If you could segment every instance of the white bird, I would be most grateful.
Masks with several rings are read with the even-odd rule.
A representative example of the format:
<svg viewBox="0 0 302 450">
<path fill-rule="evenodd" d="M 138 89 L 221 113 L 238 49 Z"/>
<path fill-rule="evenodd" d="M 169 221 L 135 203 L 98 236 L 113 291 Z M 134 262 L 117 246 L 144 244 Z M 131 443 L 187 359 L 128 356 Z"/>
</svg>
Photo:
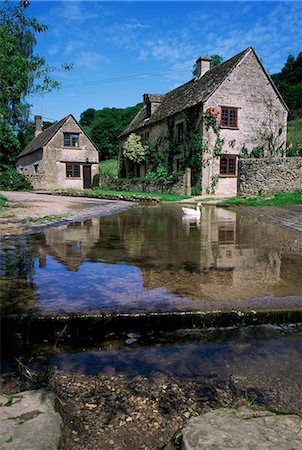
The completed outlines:
<svg viewBox="0 0 302 450">
<path fill-rule="evenodd" d="M 196 218 L 201 216 L 201 212 L 200 207 L 201 206 L 197 205 L 196 209 L 191 208 L 187 208 L 183 207 L 182 210 L 184 215 L 187 216 L 194 217 Z"/>
</svg>

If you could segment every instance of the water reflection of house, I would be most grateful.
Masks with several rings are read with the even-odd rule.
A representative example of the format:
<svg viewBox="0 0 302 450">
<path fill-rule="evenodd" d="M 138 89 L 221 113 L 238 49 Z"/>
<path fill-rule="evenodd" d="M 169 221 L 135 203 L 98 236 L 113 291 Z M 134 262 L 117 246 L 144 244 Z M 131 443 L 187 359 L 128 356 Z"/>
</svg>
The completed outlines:
<svg viewBox="0 0 302 450">
<path fill-rule="evenodd" d="M 81 222 L 77 222 L 57 228 L 49 228 L 44 232 L 45 244 L 39 247 L 39 262 L 41 267 L 46 264 L 46 254 L 48 254 L 68 267 L 70 271 L 77 271 L 82 262 L 84 261 L 88 253 L 98 240 L 100 235 L 100 222 L 99 218 L 94 218 Z"/>
<path fill-rule="evenodd" d="M 151 268 L 143 272 L 144 283 L 147 288 L 165 287 L 172 291 L 200 298 L 226 299 L 231 298 L 245 298 L 265 295 L 280 282 L 281 257 L 279 251 L 259 245 L 259 241 L 253 245 L 246 235 L 246 241 L 237 237 L 238 219 L 235 212 L 218 208 L 203 208 L 201 219 L 189 227 L 187 222 L 183 223 L 187 234 L 199 228 L 200 232 L 199 249 L 199 261 L 193 261 L 189 264 L 184 264 L 182 268 L 176 272 L 164 269 L 159 270 Z"/>
<path fill-rule="evenodd" d="M 0 281 L 1 303 L 1 312 L 3 315 L 8 314 L 14 314 L 34 311 L 36 308 L 36 302 L 37 294 L 33 280 L 35 252 L 31 248 L 28 237 L 24 235 L 11 235 L 0 239 Z"/>
</svg>

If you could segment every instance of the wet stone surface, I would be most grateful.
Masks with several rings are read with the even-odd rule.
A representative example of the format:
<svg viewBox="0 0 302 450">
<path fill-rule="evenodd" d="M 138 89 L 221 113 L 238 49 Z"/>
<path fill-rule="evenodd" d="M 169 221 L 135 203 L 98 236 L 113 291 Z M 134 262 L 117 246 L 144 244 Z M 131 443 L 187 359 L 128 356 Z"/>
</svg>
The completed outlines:
<svg viewBox="0 0 302 450">
<path fill-rule="evenodd" d="M 238 409 L 219 409 L 193 419 L 188 421 L 182 431 L 182 450 L 197 450 L 230 449 L 255 450 L 253 449 L 271 450 L 275 450 L 276 446 L 283 450 L 291 450 L 301 448 L 302 444 L 302 418 L 296 415 L 278 414 L 270 411 L 253 408 L 242 407 Z"/>
</svg>

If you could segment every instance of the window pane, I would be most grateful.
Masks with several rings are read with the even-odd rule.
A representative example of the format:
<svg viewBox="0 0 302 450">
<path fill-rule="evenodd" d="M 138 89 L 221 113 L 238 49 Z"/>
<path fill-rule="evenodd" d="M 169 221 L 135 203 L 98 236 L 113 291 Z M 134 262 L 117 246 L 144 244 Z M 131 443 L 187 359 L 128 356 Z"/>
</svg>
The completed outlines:
<svg viewBox="0 0 302 450">
<path fill-rule="evenodd" d="M 230 110 L 230 126 L 236 126 L 237 124 L 237 110 Z"/>
<path fill-rule="evenodd" d="M 223 123 L 223 125 L 227 126 L 228 124 L 228 109 L 223 108 L 222 111 L 221 115 L 221 119 Z"/>
<path fill-rule="evenodd" d="M 80 177 L 80 164 L 78 163 L 74 163 L 74 172 L 73 176 L 76 177 Z"/>
<path fill-rule="evenodd" d="M 78 134 L 73 134 L 72 137 L 72 146 L 78 146 L 78 141 L 79 139 Z"/>
<path fill-rule="evenodd" d="M 66 163 L 66 177 L 72 177 L 72 163 Z"/>
<path fill-rule="evenodd" d="M 221 158 L 220 163 L 220 173 L 222 174 L 226 174 L 227 172 L 227 159 L 225 158 Z"/>
<path fill-rule="evenodd" d="M 64 133 L 64 146 L 70 146 L 70 134 L 68 133 Z"/>
<path fill-rule="evenodd" d="M 228 170 L 229 168 L 228 173 L 231 174 L 235 174 L 235 160 L 233 159 L 229 159 L 229 165 Z"/>
</svg>

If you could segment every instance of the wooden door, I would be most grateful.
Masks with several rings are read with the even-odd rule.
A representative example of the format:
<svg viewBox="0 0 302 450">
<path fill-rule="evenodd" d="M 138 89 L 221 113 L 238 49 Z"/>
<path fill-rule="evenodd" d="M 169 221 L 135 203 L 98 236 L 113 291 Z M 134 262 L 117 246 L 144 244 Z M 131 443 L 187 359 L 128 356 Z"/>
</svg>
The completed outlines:
<svg viewBox="0 0 302 450">
<path fill-rule="evenodd" d="M 83 185 L 84 189 L 89 189 L 92 187 L 91 182 L 91 165 L 83 165 Z"/>
</svg>

